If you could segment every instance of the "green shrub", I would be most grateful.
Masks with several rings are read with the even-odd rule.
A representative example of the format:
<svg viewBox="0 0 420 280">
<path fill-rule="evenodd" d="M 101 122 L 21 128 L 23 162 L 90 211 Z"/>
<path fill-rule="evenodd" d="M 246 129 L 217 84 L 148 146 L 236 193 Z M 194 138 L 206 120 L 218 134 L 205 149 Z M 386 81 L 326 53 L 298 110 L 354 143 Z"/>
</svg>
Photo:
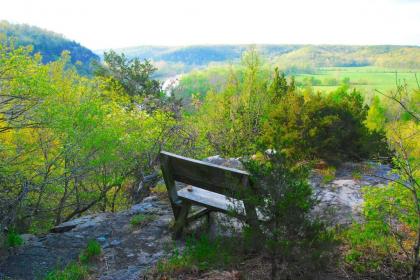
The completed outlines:
<svg viewBox="0 0 420 280">
<path fill-rule="evenodd" d="M 101 248 L 99 243 L 95 240 L 89 240 L 86 249 L 79 255 L 79 259 L 81 263 L 85 264 L 91 261 L 97 257 L 101 254 Z"/>
<path fill-rule="evenodd" d="M 344 261 L 351 269 L 359 273 L 370 274 L 375 274 L 383 278 L 399 278 L 403 275 L 409 274 L 412 255 L 410 253 L 410 248 L 417 238 L 415 233 L 418 226 L 418 217 L 417 219 L 415 208 L 410 205 L 411 201 L 411 192 L 404 187 L 395 183 L 390 183 L 385 186 L 379 186 L 374 188 L 366 187 L 363 190 L 365 202 L 363 206 L 363 223 L 355 223 L 348 230 L 344 231 L 342 235 L 344 243 L 348 249 L 344 251 Z"/>
<path fill-rule="evenodd" d="M 54 271 L 48 273 L 44 279 L 45 280 L 81 280 L 86 279 L 88 275 L 88 271 L 87 267 L 76 263 L 71 263 L 65 267 L 63 271 L 58 269 Z"/>
<path fill-rule="evenodd" d="M 359 170 L 353 170 L 352 173 L 352 178 L 356 180 L 361 180 L 362 178 L 362 172 Z"/>
<path fill-rule="evenodd" d="M 344 262 L 349 269 L 364 275 L 377 275 L 381 278 L 399 278 L 395 275 L 405 275 L 409 270 L 408 262 L 401 252 L 398 244 L 394 238 L 389 234 L 385 233 L 387 231 L 378 223 L 372 221 L 365 224 L 354 224 L 348 229 L 341 234 L 346 250 L 344 250 Z"/>
<path fill-rule="evenodd" d="M 255 160 L 244 162 L 247 169 L 251 174 L 251 180 L 253 187 L 253 191 L 244 194 L 246 200 L 257 208 L 262 218 L 258 219 L 256 225 L 250 224 L 246 232 L 248 240 L 252 242 L 256 250 L 260 250 L 268 256 L 271 264 L 271 273 L 272 279 L 278 279 L 280 274 L 286 280 L 310 275 L 332 260 L 333 249 L 335 242 L 332 232 L 328 231 L 325 225 L 310 215 L 317 202 L 314 197 L 312 189 L 307 180 L 308 174 L 308 168 L 300 164 L 295 164 L 278 151 L 276 154 L 267 155 L 265 159 Z"/>
<path fill-rule="evenodd" d="M 262 139 L 265 145 L 285 152 L 289 157 L 305 159 L 322 159 L 332 164 L 337 164 L 346 160 L 359 160 L 386 153 L 387 149 L 383 133 L 369 131 L 365 124 L 369 107 L 364 104 L 364 99 L 360 92 L 354 91 L 350 92 L 347 87 L 341 87 L 329 94 L 323 93 L 303 95 L 296 91 L 290 92 L 283 96 L 273 108 L 265 125 Z"/>
<path fill-rule="evenodd" d="M 13 230 L 11 230 L 11 231 L 7 233 L 6 240 L 6 246 L 9 247 L 17 247 L 22 245 L 23 244 L 23 240 L 21 236 Z"/>
</svg>

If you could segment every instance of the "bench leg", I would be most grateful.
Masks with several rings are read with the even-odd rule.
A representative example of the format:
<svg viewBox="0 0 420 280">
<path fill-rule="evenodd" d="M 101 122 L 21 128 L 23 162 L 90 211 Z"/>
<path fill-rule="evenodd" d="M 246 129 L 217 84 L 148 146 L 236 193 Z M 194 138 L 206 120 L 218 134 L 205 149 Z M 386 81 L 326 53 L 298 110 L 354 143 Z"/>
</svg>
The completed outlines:
<svg viewBox="0 0 420 280">
<path fill-rule="evenodd" d="M 206 214 L 207 229 L 208 233 L 211 229 L 212 224 L 211 217 L 211 213 L 210 211 Z"/>
<path fill-rule="evenodd" d="M 181 208 L 177 217 L 176 218 L 175 224 L 173 230 L 174 228 L 174 235 L 177 239 L 181 237 L 182 233 L 187 221 L 188 213 L 190 209 L 191 205 L 189 202 L 183 200 Z"/>
</svg>

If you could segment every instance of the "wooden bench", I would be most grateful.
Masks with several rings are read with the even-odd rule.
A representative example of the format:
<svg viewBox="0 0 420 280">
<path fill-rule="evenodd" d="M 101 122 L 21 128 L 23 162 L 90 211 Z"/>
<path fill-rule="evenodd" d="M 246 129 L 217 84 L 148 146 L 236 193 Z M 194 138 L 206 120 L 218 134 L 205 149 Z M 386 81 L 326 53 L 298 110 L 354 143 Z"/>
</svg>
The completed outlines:
<svg viewBox="0 0 420 280">
<path fill-rule="evenodd" d="M 257 216 L 255 209 L 245 198 L 245 193 L 250 190 L 249 175 L 247 172 L 240 170 L 217 165 L 193 159 L 162 151 L 160 154 L 160 162 L 162 171 L 175 219 L 174 232 L 176 237 L 179 237 L 182 232 L 184 227 L 190 222 L 206 215 L 209 215 L 211 211 L 227 213 L 232 213 L 235 209 L 236 214 L 244 217 L 249 224 L 255 223 Z M 205 208 L 197 213 L 188 216 L 192 205 L 198 205 Z M 175 181 L 191 185 L 178 190 L 176 188 Z"/>
</svg>

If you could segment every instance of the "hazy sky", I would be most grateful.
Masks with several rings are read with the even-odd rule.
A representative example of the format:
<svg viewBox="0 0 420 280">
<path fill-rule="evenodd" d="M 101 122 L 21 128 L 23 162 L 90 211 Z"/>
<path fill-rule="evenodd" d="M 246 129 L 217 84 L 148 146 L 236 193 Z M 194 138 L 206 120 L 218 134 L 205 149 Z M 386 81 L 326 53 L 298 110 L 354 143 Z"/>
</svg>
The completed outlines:
<svg viewBox="0 0 420 280">
<path fill-rule="evenodd" d="M 399 44 L 420 45 L 420 0 L 232 0 L 57 0 L 0 0 L 0 20 L 4 19 L 16 23 L 27 23 L 60 33 L 92 49 L 113 48 L 143 45 L 229 44 L 248 43 L 301 43 L 324 44 Z"/>
</svg>

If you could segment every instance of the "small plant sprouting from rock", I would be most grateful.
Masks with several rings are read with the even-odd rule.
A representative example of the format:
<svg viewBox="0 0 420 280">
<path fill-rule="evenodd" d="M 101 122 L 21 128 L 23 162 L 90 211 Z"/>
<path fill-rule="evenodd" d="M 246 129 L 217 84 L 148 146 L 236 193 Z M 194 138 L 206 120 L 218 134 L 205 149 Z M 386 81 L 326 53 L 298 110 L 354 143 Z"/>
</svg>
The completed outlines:
<svg viewBox="0 0 420 280">
<path fill-rule="evenodd" d="M 330 182 L 334 180 L 336 175 L 336 168 L 332 166 L 322 169 L 319 171 L 320 173 L 323 177 L 323 181 L 325 184 Z"/>
<path fill-rule="evenodd" d="M 87 264 L 96 258 L 101 254 L 101 248 L 99 243 L 95 240 L 90 240 L 87 245 L 85 249 L 80 253 L 79 258 L 79 262 L 73 262 L 69 264 L 63 269 L 56 269 L 48 273 L 44 279 L 45 280 L 82 280 L 87 279 L 89 273 Z"/>
<path fill-rule="evenodd" d="M 88 274 L 88 269 L 86 266 L 78 264 L 79 263 L 71 263 L 65 267 L 64 270 L 57 269 L 48 273 L 44 279 L 45 280 L 82 280 L 87 278 Z"/>
<path fill-rule="evenodd" d="M 90 240 L 87 245 L 86 249 L 79 255 L 79 259 L 82 264 L 84 264 L 88 263 L 99 256 L 101 253 L 101 248 L 99 243 L 95 240 Z"/>
<path fill-rule="evenodd" d="M 17 247 L 22 245 L 23 244 L 23 240 L 21 236 L 14 230 L 10 230 L 12 231 L 8 232 L 6 239 L 6 246 L 9 247 Z"/>
<path fill-rule="evenodd" d="M 352 178 L 355 180 L 361 180 L 362 178 L 362 172 L 359 170 L 353 170 L 352 173 Z"/>
<path fill-rule="evenodd" d="M 227 240 L 219 239 L 212 241 L 206 236 L 204 235 L 198 239 L 192 238 L 187 239 L 186 246 L 184 250 L 181 253 L 178 248 L 173 249 L 172 256 L 168 260 L 159 261 L 154 272 L 154 276 L 171 275 L 185 271 L 189 271 L 198 269 L 204 271 L 211 269 L 230 265 L 235 259 L 234 249 L 225 242 Z"/>
<path fill-rule="evenodd" d="M 136 214 L 138 215 L 134 215 L 130 220 L 130 224 L 133 226 L 141 226 L 156 219 L 157 218 L 153 215 L 143 214 Z"/>
<path fill-rule="evenodd" d="M 155 194 L 166 194 L 167 190 L 165 184 L 163 183 L 158 183 L 155 187 L 151 189 L 151 192 Z"/>
</svg>

